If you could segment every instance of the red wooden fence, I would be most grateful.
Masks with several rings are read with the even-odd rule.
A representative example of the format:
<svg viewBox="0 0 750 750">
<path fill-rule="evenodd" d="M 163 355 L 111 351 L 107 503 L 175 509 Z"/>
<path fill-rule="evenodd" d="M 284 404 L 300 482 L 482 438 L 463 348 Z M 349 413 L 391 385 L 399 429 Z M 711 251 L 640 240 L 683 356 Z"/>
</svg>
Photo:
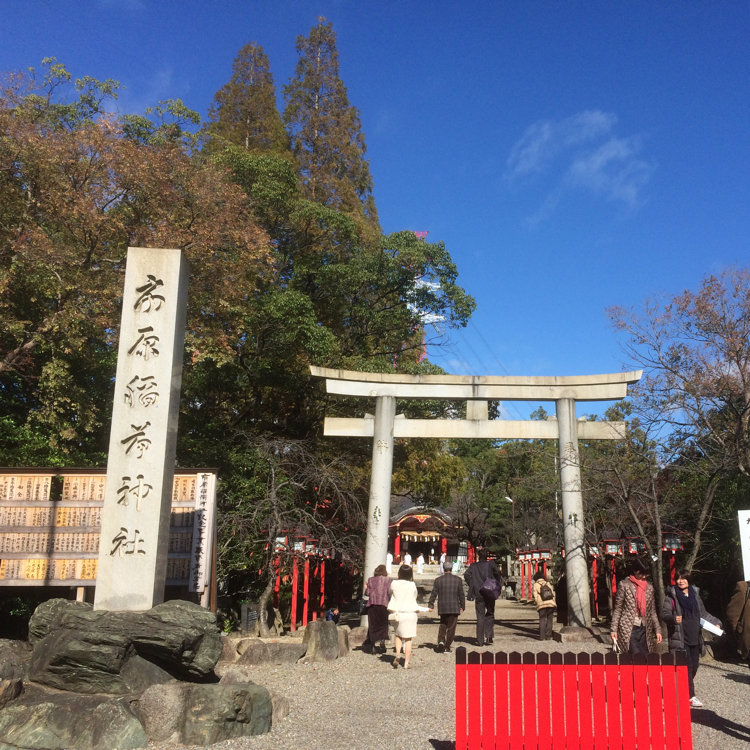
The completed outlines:
<svg viewBox="0 0 750 750">
<path fill-rule="evenodd" d="M 456 750 L 473 750 L 492 748 L 514 750 L 630 750 L 653 748 L 669 750 L 691 750 L 692 739 L 686 659 L 684 653 L 638 656 L 608 654 L 467 652 L 465 648 L 456 648 Z"/>
</svg>

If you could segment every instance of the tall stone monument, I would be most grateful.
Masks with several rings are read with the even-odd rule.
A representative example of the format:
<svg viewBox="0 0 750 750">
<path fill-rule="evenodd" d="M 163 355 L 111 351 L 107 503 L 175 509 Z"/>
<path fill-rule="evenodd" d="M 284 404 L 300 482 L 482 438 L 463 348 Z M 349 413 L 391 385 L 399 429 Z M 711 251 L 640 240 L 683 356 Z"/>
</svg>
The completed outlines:
<svg viewBox="0 0 750 750">
<path fill-rule="evenodd" d="M 165 582 L 183 353 L 187 292 L 188 264 L 180 249 L 132 248 L 128 251 L 107 470 L 106 488 L 102 516 L 94 609 L 147 611 L 163 600 Z"/>
</svg>

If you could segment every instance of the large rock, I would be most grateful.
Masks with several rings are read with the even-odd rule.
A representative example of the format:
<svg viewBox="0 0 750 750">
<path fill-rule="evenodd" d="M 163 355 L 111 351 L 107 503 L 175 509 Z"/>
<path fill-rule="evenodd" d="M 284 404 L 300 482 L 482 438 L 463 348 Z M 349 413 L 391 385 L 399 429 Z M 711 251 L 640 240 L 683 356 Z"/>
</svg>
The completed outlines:
<svg viewBox="0 0 750 750">
<path fill-rule="evenodd" d="M 332 661 L 339 657 L 340 649 L 338 627 L 333 621 L 317 620 L 307 624 L 302 642 L 306 647 L 305 655 L 301 661 L 308 662 Z"/>
<path fill-rule="evenodd" d="M 68 693 L 50 694 L 37 690 L 26 693 L 11 704 L 0 710 L 0 748 L 38 748 L 46 750 L 91 750 L 144 748 L 147 744 L 147 738 L 143 726 L 133 713 L 126 700 L 99 696 L 81 696 Z"/>
<path fill-rule="evenodd" d="M 338 654 L 338 658 L 341 658 L 347 655 L 350 649 L 349 641 L 350 629 L 348 626 L 338 626 L 337 630 L 339 649 Z"/>
<path fill-rule="evenodd" d="M 242 652 L 235 662 L 241 665 L 252 665 L 266 663 L 295 663 L 304 656 L 308 648 L 304 642 L 297 641 L 273 642 L 266 642 L 256 639 L 242 644 Z"/>
<path fill-rule="evenodd" d="M 21 693 L 23 689 L 23 684 L 21 678 L 13 678 L 8 680 L 4 679 L 0 681 L 0 709 L 17 698 Z"/>
<path fill-rule="evenodd" d="M 146 690 L 134 705 L 134 709 L 141 719 L 150 742 L 167 742 L 206 746 L 230 739 L 266 733 L 270 731 L 272 720 L 272 702 L 268 689 L 254 684 L 204 685 L 181 683 L 172 683 L 165 686 L 156 686 Z"/>
<path fill-rule="evenodd" d="M 10 640 L 0 640 L 0 679 L 6 679 L 23 678 L 26 673 L 28 664 L 32 651 L 30 646 L 26 641 Z"/>
<path fill-rule="evenodd" d="M 223 671 L 219 684 L 224 685 L 246 684 L 254 682 L 251 678 L 253 675 L 252 668 L 235 665 L 230 665 Z M 290 706 L 289 701 L 285 696 L 270 690 L 269 692 L 272 704 L 272 726 L 282 719 L 287 717 L 290 711 Z"/>
<path fill-rule="evenodd" d="M 38 607 L 31 619 L 29 629 L 33 652 L 29 665 L 29 677 L 34 681 L 62 689 L 86 693 L 103 692 L 118 694 L 141 690 L 150 685 L 176 677 L 186 679 L 199 680 L 213 676 L 213 669 L 222 651 L 222 640 L 213 614 L 197 605 L 182 601 L 172 601 L 161 604 L 146 612 L 122 612 L 94 611 L 89 604 L 57 599 L 46 602 Z"/>
<path fill-rule="evenodd" d="M 349 644 L 350 648 L 354 648 L 361 647 L 367 639 L 368 627 L 363 625 L 361 625 L 351 629 L 348 636 Z"/>
</svg>

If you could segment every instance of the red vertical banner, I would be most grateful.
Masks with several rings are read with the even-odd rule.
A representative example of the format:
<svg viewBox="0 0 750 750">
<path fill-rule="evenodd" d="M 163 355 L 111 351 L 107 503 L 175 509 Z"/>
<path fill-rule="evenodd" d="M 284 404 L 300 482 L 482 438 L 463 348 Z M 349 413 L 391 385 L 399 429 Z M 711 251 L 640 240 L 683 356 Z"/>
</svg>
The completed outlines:
<svg viewBox="0 0 750 750">
<path fill-rule="evenodd" d="M 610 652 L 604 655 L 605 668 L 604 666 L 606 690 L 607 722 L 607 735 L 609 739 L 609 750 L 623 750 L 622 733 L 622 724 L 620 718 L 620 704 L 624 699 L 629 701 L 632 694 L 632 681 L 629 694 L 627 690 L 625 699 L 620 691 L 620 667 L 617 654 Z"/>
<path fill-rule="evenodd" d="M 510 748 L 510 724 L 511 720 L 509 704 L 508 661 L 508 655 L 503 652 L 494 653 L 495 661 L 495 737 L 495 748 Z"/>
<path fill-rule="evenodd" d="M 622 720 L 621 729 L 623 748 L 636 747 L 636 718 L 638 711 L 636 689 L 634 659 L 635 657 L 629 654 L 623 654 L 619 656 L 620 672 L 620 684 Z M 640 674 L 638 679 L 645 680 L 645 674 Z M 648 715 L 648 708 L 646 704 L 644 718 Z"/>
<path fill-rule="evenodd" d="M 525 564 L 521 561 L 520 569 L 521 575 L 520 590 L 520 594 L 519 599 L 525 599 L 525 575 L 524 577 L 525 569 Z"/>
<path fill-rule="evenodd" d="M 481 676 L 480 653 L 471 651 L 468 655 L 467 693 L 469 746 L 470 750 L 479 750 L 482 746 L 481 705 Z"/>
<path fill-rule="evenodd" d="M 604 738 L 608 736 L 607 722 L 607 711 L 606 698 L 607 692 L 605 682 L 604 655 L 600 653 L 593 653 L 591 656 L 591 687 L 593 715 L 593 737 L 599 741 L 599 738 Z"/>
<path fill-rule="evenodd" d="M 661 667 L 661 658 L 659 654 L 648 654 L 646 671 L 647 671 L 648 702 L 650 711 L 650 733 L 652 745 L 656 747 L 665 747 L 665 741 L 664 716 L 665 712 L 662 685 L 662 679 L 663 671 Z"/>
<path fill-rule="evenodd" d="M 523 712 L 523 737 L 525 746 L 532 747 L 537 747 L 538 732 L 537 725 L 537 681 L 536 654 L 526 651 L 522 656 L 522 674 L 523 684 L 522 688 Z"/>
<path fill-rule="evenodd" d="M 552 696 L 550 681 L 551 677 L 550 658 L 549 653 L 541 652 L 537 654 L 537 693 L 538 709 L 537 713 L 538 731 L 538 750 L 552 750 L 552 714 L 554 698 Z"/>
<path fill-rule="evenodd" d="M 522 687 L 523 683 L 523 671 L 522 658 L 519 652 L 508 653 L 509 699 L 510 735 L 510 750 L 524 750 L 524 712 Z"/>
<path fill-rule="evenodd" d="M 593 709 L 594 703 L 592 679 L 592 671 L 590 654 L 581 652 L 577 655 L 578 699 L 578 712 L 579 726 L 578 730 L 580 750 L 593 750 L 595 739 L 593 727 Z"/>
<path fill-rule="evenodd" d="M 496 732 L 495 727 L 495 692 L 494 679 L 495 675 L 494 664 L 494 654 L 490 652 L 484 652 L 481 656 L 481 680 L 482 712 L 481 723 L 483 744 L 489 744 L 495 736 Z"/>
<path fill-rule="evenodd" d="M 690 713 L 687 657 L 685 651 L 679 651 L 675 653 L 677 700 L 677 705 L 679 716 L 679 725 L 680 747 L 688 750 L 692 750 L 692 730 Z"/>
<path fill-rule="evenodd" d="M 577 654 L 567 651 L 563 656 L 563 663 L 565 706 L 565 732 L 568 739 L 567 748 L 571 748 L 571 741 L 574 737 L 577 750 L 579 749 L 578 738 L 580 731 L 580 725 L 579 721 L 580 707 L 579 701 L 585 700 L 583 691 L 579 694 L 579 673 L 577 665 Z"/>
<path fill-rule="evenodd" d="M 565 750 L 566 746 L 565 733 L 565 698 L 563 668 L 563 653 L 553 651 L 550 655 L 550 689 L 553 696 L 551 716 L 552 722 L 552 747 L 556 750 Z"/>
<path fill-rule="evenodd" d="M 441 541 L 441 553 L 447 553 L 447 538 L 442 536 Z"/>
<path fill-rule="evenodd" d="M 633 658 L 633 681 L 635 709 L 634 713 L 635 733 L 635 747 L 654 747 L 650 738 L 649 715 L 650 711 L 649 702 L 649 669 L 646 663 L 646 654 L 635 654 Z"/>
<path fill-rule="evenodd" d="M 291 614 L 290 612 L 291 623 L 290 628 L 292 632 L 296 632 L 297 614 L 297 603 L 299 582 L 298 579 L 299 575 L 297 565 L 297 557 L 292 557 L 292 584 L 291 607 Z"/>
<path fill-rule="evenodd" d="M 397 528 L 394 541 L 394 559 L 398 560 L 400 555 L 400 535 Z"/>
<path fill-rule="evenodd" d="M 665 750 L 679 750 L 680 744 L 679 707 L 677 697 L 677 674 L 674 660 L 675 654 L 671 652 L 661 656 L 662 670 L 662 689 L 664 713 Z"/>
<path fill-rule="evenodd" d="M 456 728 L 455 732 L 456 738 L 456 750 L 468 750 L 467 720 L 468 678 L 467 655 L 465 647 L 458 647 L 456 650 L 456 668 L 455 706 Z"/>
</svg>

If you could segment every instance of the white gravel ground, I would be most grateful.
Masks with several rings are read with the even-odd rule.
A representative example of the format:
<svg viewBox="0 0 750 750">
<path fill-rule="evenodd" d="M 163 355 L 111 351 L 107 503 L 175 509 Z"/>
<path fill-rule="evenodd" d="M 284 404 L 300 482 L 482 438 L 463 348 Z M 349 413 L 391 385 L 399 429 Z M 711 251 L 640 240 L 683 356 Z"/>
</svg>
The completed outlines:
<svg viewBox="0 0 750 750">
<path fill-rule="evenodd" d="M 276 724 L 267 735 L 228 741 L 211 746 L 216 750 L 453 750 L 455 737 L 454 714 L 454 654 L 436 654 L 437 619 L 431 615 L 421 617 L 410 669 L 392 669 L 392 648 L 386 656 L 364 654 L 360 649 L 335 662 L 303 665 L 263 665 L 252 668 L 252 680 L 286 696 L 290 702 L 290 715 Z M 746 665 L 703 660 L 695 680 L 696 691 L 706 707 L 692 710 L 694 749 L 699 750 L 747 750 L 750 746 L 750 672 Z M 607 646 L 595 642 L 577 643 L 539 642 L 536 637 L 537 618 L 534 609 L 511 600 L 497 602 L 494 651 L 607 651 Z M 475 622 L 472 603 L 460 619 L 454 646 L 473 647 Z M 177 745 L 153 745 L 154 750 L 176 750 Z"/>
</svg>

